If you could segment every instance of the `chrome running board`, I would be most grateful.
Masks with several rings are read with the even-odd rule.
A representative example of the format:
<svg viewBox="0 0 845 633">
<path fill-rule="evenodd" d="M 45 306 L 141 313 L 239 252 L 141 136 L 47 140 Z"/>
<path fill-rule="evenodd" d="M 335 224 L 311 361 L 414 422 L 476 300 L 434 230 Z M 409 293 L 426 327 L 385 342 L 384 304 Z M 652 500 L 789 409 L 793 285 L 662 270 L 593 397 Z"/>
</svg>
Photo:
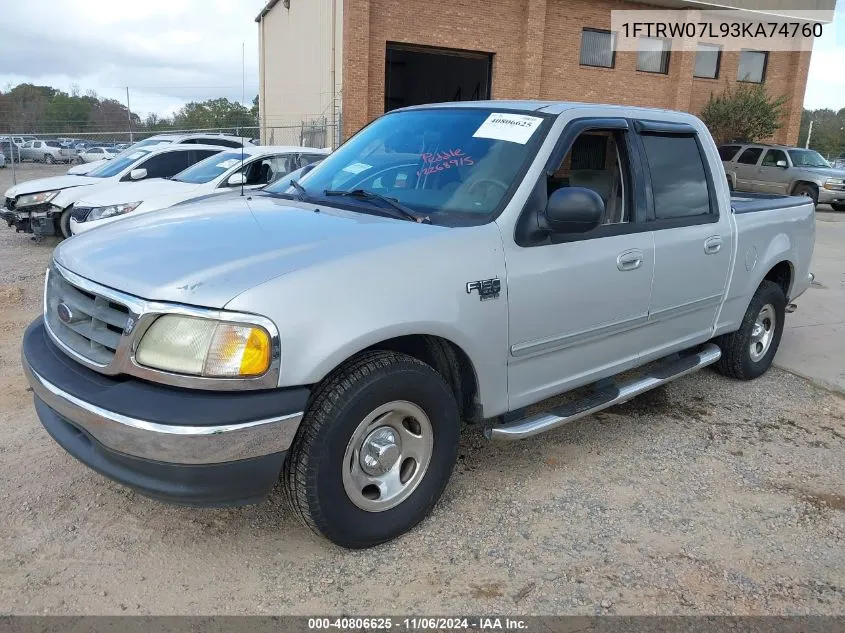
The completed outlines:
<svg viewBox="0 0 845 633">
<path fill-rule="evenodd" d="M 487 439 L 511 441 L 526 438 L 564 425 L 612 406 L 624 403 L 643 393 L 717 362 L 722 355 L 718 346 L 709 342 L 697 352 L 672 359 L 654 367 L 647 373 L 620 385 L 615 385 L 601 389 L 582 399 L 526 418 L 485 429 L 484 433 Z"/>
</svg>

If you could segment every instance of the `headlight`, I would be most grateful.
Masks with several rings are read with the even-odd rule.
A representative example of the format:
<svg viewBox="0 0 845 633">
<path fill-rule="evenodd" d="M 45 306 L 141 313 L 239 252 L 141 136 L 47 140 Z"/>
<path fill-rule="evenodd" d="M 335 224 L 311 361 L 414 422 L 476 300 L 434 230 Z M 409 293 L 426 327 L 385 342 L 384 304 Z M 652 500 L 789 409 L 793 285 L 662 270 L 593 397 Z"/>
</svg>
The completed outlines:
<svg viewBox="0 0 845 633">
<path fill-rule="evenodd" d="M 163 315 L 156 319 L 144 334 L 136 351 L 136 360 L 140 365 L 177 373 L 210 377 L 252 377 L 261 375 L 269 369 L 271 361 L 271 339 L 267 331 L 259 326 L 177 315 Z"/>
<path fill-rule="evenodd" d="M 47 203 L 57 196 L 60 190 L 55 190 L 51 191 L 47 191 L 38 193 L 22 195 L 17 199 L 16 204 L 17 208 L 28 206 L 33 206 Z"/>
<path fill-rule="evenodd" d="M 136 209 L 143 201 L 137 201 L 137 202 L 112 205 L 92 208 L 88 216 L 86 221 L 90 221 L 103 219 L 128 213 Z"/>
<path fill-rule="evenodd" d="M 840 190 L 845 189 L 845 179 L 835 179 L 829 178 L 824 182 L 823 188 L 830 190 Z"/>
</svg>

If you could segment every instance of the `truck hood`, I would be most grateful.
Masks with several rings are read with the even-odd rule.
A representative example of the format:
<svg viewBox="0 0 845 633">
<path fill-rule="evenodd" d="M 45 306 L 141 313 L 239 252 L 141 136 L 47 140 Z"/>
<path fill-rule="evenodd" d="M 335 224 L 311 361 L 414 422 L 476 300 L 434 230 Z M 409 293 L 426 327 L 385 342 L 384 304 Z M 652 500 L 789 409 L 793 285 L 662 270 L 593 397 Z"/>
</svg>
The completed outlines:
<svg viewBox="0 0 845 633">
<path fill-rule="evenodd" d="M 799 167 L 798 170 L 820 177 L 830 178 L 845 179 L 845 169 L 829 168 L 803 167 Z"/>
<path fill-rule="evenodd" d="M 66 175 L 53 177 L 36 179 L 24 182 L 12 187 L 6 191 L 6 197 L 13 198 L 19 195 L 55 190 L 94 184 L 103 182 L 103 179 L 94 177 L 74 175 Z"/>
<path fill-rule="evenodd" d="M 396 246 L 406 241 L 425 238 L 451 229 L 265 196 L 261 195 L 187 205 L 122 220 L 73 237 L 61 243 L 54 252 L 55 261 L 69 270 L 98 283 L 145 299 L 167 301 L 220 309 L 239 294 L 274 278 L 364 251 Z"/>
<path fill-rule="evenodd" d="M 132 183 L 121 183 L 117 186 L 85 192 L 76 204 L 79 206 L 96 207 L 140 201 L 145 202 L 160 197 L 189 198 L 201 185 L 156 178 Z"/>
</svg>

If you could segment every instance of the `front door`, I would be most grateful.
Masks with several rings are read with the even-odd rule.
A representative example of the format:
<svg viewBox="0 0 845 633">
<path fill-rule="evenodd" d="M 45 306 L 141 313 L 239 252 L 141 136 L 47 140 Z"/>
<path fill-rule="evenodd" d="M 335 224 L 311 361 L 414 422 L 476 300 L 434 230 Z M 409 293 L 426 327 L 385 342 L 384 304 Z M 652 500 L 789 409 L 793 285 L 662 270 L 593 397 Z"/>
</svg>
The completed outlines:
<svg viewBox="0 0 845 633">
<path fill-rule="evenodd" d="M 788 163 L 786 152 L 779 149 L 768 149 L 762 159 L 758 168 L 757 185 L 756 190 L 761 192 L 788 195 L 790 180 L 789 171 L 787 167 Z M 783 166 L 777 164 L 781 162 Z"/>
<path fill-rule="evenodd" d="M 509 318 L 508 382 L 509 404 L 512 410 L 617 372 L 626 363 L 635 365 L 639 350 L 639 329 L 646 323 L 655 261 L 652 233 L 644 229 L 635 201 L 643 195 L 637 179 L 632 177 L 630 133 L 626 120 L 591 119 L 572 123 L 564 130 L 556 156 L 564 156 L 555 169 L 554 163 L 537 187 L 546 187 L 545 197 L 559 187 L 585 187 L 597 192 L 605 203 L 605 214 L 601 226 L 587 233 L 574 235 L 553 235 L 545 242 L 537 244 L 511 245 L 506 253 Z M 576 123 L 585 129 L 573 132 Z"/>
</svg>

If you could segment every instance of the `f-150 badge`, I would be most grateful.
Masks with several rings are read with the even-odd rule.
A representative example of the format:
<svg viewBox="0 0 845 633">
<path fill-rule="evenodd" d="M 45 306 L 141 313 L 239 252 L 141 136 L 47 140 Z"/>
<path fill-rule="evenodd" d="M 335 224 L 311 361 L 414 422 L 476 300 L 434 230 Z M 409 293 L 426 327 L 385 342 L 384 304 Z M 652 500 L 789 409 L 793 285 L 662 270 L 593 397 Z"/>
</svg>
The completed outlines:
<svg viewBox="0 0 845 633">
<path fill-rule="evenodd" d="M 466 290 L 467 294 L 471 294 L 473 291 L 477 291 L 481 301 L 497 298 L 499 296 L 501 289 L 501 282 L 499 278 L 492 278 L 494 279 L 479 280 L 466 283 Z"/>
</svg>

